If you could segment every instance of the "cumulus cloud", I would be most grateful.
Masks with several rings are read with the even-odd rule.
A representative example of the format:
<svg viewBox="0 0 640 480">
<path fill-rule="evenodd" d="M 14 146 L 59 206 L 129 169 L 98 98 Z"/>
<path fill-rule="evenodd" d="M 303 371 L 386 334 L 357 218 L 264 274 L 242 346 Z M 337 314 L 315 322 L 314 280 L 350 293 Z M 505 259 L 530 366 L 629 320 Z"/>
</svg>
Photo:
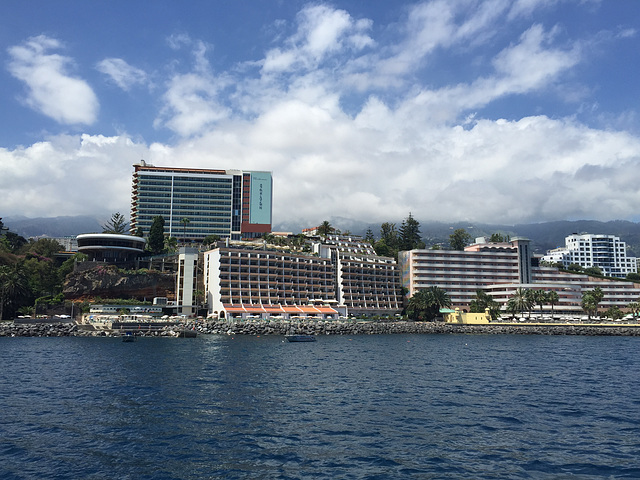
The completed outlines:
<svg viewBox="0 0 640 480">
<path fill-rule="evenodd" d="M 365 19 L 356 21 L 345 10 L 338 10 L 325 5 L 312 5 L 304 8 L 298 15 L 298 30 L 293 36 L 286 40 L 286 48 L 274 48 L 267 53 L 263 63 L 262 70 L 264 74 L 283 72 L 293 70 L 314 68 L 333 54 L 344 49 L 359 51 L 375 43 L 366 32 L 372 27 L 372 21 Z"/>
<path fill-rule="evenodd" d="M 148 158 L 148 146 L 135 142 L 127 136 L 84 135 L 59 135 L 26 147 L 20 147 L 13 150 L 0 149 L 0 163 L 2 170 L 0 177 L 0 189 L 3 193 L 3 207 L 5 212 L 16 212 L 28 216 L 52 216 L 86 214 L 101 214 L 116 211 L 129 212 L 126 197 L 130 196 L 132 165 L 142 158 Z"/>
<path fill-rule="evenodd" d="M 128 91 L 133 87 L 139 85 L 144 85 L 147 81 L 147 74 L 142 70 L 132 66 L 122 59 L 118 58 L 107 58 L 98 63 L 96 68 L 102 73 L 106 75 L 119 87 L 123 90 Z"/>
<path fill-rule="evenodd" d="M 355 18 L 346 11 L 318 3 L 301 9 L 291 35 L 282 37 L 257 60 L 215 73 L 209 62 L 211 46 L 182 34 L 168 38 L 172 52 L 188 51 L 188 63 L 172 62 L 155 126 L 169 129 L 179 137 L 175 142 L 149 144 L 122 136 L 58 136 L 22 149 L 0 150 L 0 163 L 7 174 L 0 177 L 0 188 L 9 192 L 7 210 L 39 215 L 85 213 L 95 210 L 129 211 L 131 164 L 142 158 L 156 165 L 274 171 L 274 225 L 312 226 L 326 219 L 342 217 L 373 223 L 401 220 L 410 212 L 420 220 L 462 220 L 503 223 L 579 218 L 633 218 L 640 200 L 640 138 L 632 133 L 584 125 L 571 116 L 561 117 L 528 112 L 508 120 L 494 117 L 482 110 L 494 102 L 569 90 L 570 84 L 559 86 L 589 54 L 584 39 L 566 39 L 555 26 L 526 20 L 540 8 L 553 8 L 553 0 L 488 1 L 460 0 L 434 0 L 411 5 L 393 26 L 383 26 L 393 41 L 375 38 L 372 20 Z M 484 64 L 454 83 L 434 86 L 418 74 L 436 56 L 461 47 L 479 52 Z M 518 21 L 515 34 L 497 38 L 496 31 L 506 23 Z M 127 79 L 127 63 L 111 62 L 127 86 L 136 82 Z M 61 196 L 54 194 L 59 185 L 78 185 Z M 54 197 L 54 201 L 39 200 L 38 194 Z M 582 86 L 583 97 L 590 92 Z"/>
<path fill-rule="evenodd" d="M 10 47 L 8 51 L 10 57 L 9 70 L 14 77 L 24 82 L 27 88 L 25 103 L 36 111 L 45 115 L 62 124 L 82 124 L 89 125 L 95 122 L 99 108 L 99 102 L 94 92 L 87 82 L 68 73 L 69 68 L 74 64 L 71 58 L 50 52 L 61 48 L 62 44 L 58 40 L 43 35 L 31 38 L 21 45 Z"/>
<path fill-rule="evenodd" d="M 194 60 L 192 72 L 186 73 L 175 73 L 168 82 L 168 88 L 163 96 L 164 106 L 155 122 L 156 127 L 166 127 L 183 137 L 187 137 L 201 133 L 207 128 L 230 115 L 230 109 L 223 104 L 220 99 L 220 93 L 230 84 L 225 75 L 217 76 L 212 72 L 207 57 L 207 45 L 203 42 L 196 42 L 193 51 Z M 171 40 L 171 45 L 176 48 L 182 45 L 192 46 L 192 41 L 187 37 L 181 36 Z"/>
</svg>

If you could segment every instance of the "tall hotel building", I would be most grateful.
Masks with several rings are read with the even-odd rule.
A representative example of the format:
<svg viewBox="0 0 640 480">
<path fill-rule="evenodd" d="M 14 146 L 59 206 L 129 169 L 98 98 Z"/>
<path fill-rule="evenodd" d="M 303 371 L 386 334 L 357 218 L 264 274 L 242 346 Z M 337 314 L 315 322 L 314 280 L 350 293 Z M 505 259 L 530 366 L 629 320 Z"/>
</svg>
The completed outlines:
<svg viewBox="0 0 640 480">
<path fill-rule="evenodd" d="M 514 239 L 510 242 L 498 243 L 488 243 L 481 239 L 477 239 L 475 244 L 468 246 L 462 251 L 440 250 L 416 250 L 399 252 L 399 260 L 403 284 L 411 295 L 430 286 L 438 286 L 449 294 L 453 306 L 462 309 L 468 309 L 478 290 L 483 290 L 501 304 L 505 304 L 518 288 L 531 289 L 540 289 L 558 292 L 559 301 L 555 308 L 556 312 L 572 313 L 581 312 L 581 299 L 584 292 L 598 287 L 602 289 L 604 297 L 600 305 L 602 309 L 613 307 L 623 308 L 640 297 L 640 285 L 631 282 L 597 278 L 561 272 L 557 268 L 540 266 L 539 259 L 531 254 L 529 241 L 525 239 Z M 548 312 L 553 308 L 549 305 L 543 305 L 544 309 Z"/>
<path fill-rule="evenodd" d="M 165 234 L 183 240 L 199 240 L 214 234 L 224 238 L 230 238 L 235 240 L 258 237 L 271 232 L 272 216 L 272 179 L 271 172 L 249 172 L 238 170 L 218 170 L 187 168 L 158 167 L 142 162 L 134 166 L 132 190 L 131 228 L 134 233 L 138 228 L 142 228 L 144 235 L 148 235 L 154 217 L 163 216 L 165 221 Z"/>
<path fill-rule="evenodd" d="M 480 239 L 474 245 L 466 247 L 464 251 L 450 250 L 415 250 L 399 252 L 399 259 L 403 285 L 411 296 L 421 290 L 431 286 L 438 286 L 449 294 L 454 307 L 467 308 L 474 298 L 478 289 L 485 289 L 494 284 L 532 284 L 532 258 L 528 239 L 514 239 L 509 242 L 487 243 Z"/>
</svg>

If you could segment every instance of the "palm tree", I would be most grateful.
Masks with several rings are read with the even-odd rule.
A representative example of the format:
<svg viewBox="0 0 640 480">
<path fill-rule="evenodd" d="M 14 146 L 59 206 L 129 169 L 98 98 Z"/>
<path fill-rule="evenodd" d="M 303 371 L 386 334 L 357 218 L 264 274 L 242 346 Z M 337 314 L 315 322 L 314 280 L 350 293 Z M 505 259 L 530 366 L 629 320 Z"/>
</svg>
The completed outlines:
<svg viewBox="0 0 640 480">
<path fill-rule="evenodd" d="M 582 297 L 581 306 L 588 316 L 589 321 L 593 312 L 597 311 L 597 307 L 598 303 L 592 292 L 585 292 Z"/>
<path fill-rule="evenodd" d="M 496 320 L 500 313 L 500 304 L 494 300 L 491 296 L 481 289 L 477 289 L 475 298 L 472 301 L 470 305 L 470 313 L 484 313 L 488 309 L 492 320 Z"/>
<path fill-rule="evenodd" d="M 4 306 L 12 302 L 18 296 L 27 292 L 28 288 L 28 280 L 20 264 L 17 263 L 13 265 L 0 266 L 0 320 L 2 320 L 4 311 Z"/>
<path fill-rule="evenodd" d="M 599 303 L 603 300 L 604 296 L 604 293 L 600 287 L 595 287 L 590 293 L 594 300 L 595 304 L 595 308 L 594 309 L 596 315 L 598 311 L 598 309 Z"/>
<path fill-rule="evenodd" d="M 438 314 L 441 308 L 451 307 L 451 301 L 449 295 L 442 289 L 436 286 L 432 286 L 422 290 L 418 291 L 409 299 L 409 303 L 407 309 L 409 316 L 415 320 L 421 320 L 433 321 Z"/>
<path fill-rule="evenodd" d="M 532 299 L 534 300 L 535 304 L 538 304 L 540 308 L 540 312 L 542 315 L 543 305 L 548 302 L 548 298 L 547 293 L 545 290 L 541 289 L 537 289 L 532 291 Z"/>
<path fill-rule="evenodd" d="M 526 310 L 528 311 L 532 306 L 531 294 L 528 294 L 529 290 L 528 290 L 521 287 L 517 288 L 515 293 L 509 300 L 509 301 L 513 300 L 514 305 L 517 311 L 521 313 Z"/>
<path fill-rule="evenodd" d="M 547 292 L 547 301 L 551 306 L 552 318 L 554 314 L 554 305 L 558 303 L 559 301 L 559 294 L 555 291 L 552 290 Z"/>
<path fill-rule="evenodd" d="M 628 304 L 627 307 L 631 312 L 633 317 L 635 318 L 640 311 L 640 302 L 632 302 Z"/>
<path fill-rule="evenodd" d="M 317 229 L 317 230 L 318 235 L 325 237 L 333 232 L 335 229 L 331 226 L 329 221 L 326 220 L 322 222 L 322 223 Z"/>
<path fill-rule="evenodd" d="M 520 309 L 515 297 L 510 297 L 512 298 L 509 298 L 506 304 L 506 312 L 511 315 L 513 319 L 517 313 L 520 312 Z"/>
<path fill-rule="evenodd" d="M 190 221 L 188 218 L 185 217 L 180 220 L 180 221 L 183 225 L 183 243 L 187 244 L 186 243 L 186 228 Z"/>
</svg>

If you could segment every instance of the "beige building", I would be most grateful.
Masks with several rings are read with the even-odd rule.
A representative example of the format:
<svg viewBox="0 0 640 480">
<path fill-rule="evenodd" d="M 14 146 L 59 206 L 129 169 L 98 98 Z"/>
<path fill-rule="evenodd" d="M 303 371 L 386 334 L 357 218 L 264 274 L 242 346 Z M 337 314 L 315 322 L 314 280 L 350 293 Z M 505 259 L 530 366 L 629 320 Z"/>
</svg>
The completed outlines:
<svg viewBox="0 0 640 480">
<path fill-rule="evenodd" d="M 247 318 L 256 316 L 261 318 L 276 317 L 288 318 L 301 317 L 335 318 L 350 315 L 394 315 L 402 311 L 402 298 L 398 265 L 393 259 L 376 256 L 370 246 L 355 238 L 330 236 L 325 244 L 313 245 L 314 254 L 290 253 L 273 250 L 220 247 L 204 253 L 204 284 L 210 316 Z"/>
<path fill-rule="evenodd" d="M 518 288 L 552 290 L 558 292 L 559 302 L 553 306 L 553 312 L 576 313 L 582 311 L 581 302 L 583 293 L 599 286 L 605 295 L 599 307 L 604 310 L 613 306 L 623 309 L 630 303 L 640 298 L 640 285 L 631 282 L 602 279 L 576 274 L 560 272 L 557 268 L 539 266 L 539 260 L 531 255 L 529 241 L 525 239 L 517 239 L 504 243 L 487 243 L 479 239 L 476 243 L 467 247 L 463 251 L 441 250 L 416 250 L 400 252 L 399 261 L 402 274 L 402 281 L 410 296 L 422 289 L 432 286 L 438 286 L 447 292 L 451 299 L 453 308 L 468 310 L 479 289 L 485 291 L 501 304 L 505 304 Z M 543 312 L 549 313 L 552 309 L 551 305 L 543 305 Z"/>
</svg>

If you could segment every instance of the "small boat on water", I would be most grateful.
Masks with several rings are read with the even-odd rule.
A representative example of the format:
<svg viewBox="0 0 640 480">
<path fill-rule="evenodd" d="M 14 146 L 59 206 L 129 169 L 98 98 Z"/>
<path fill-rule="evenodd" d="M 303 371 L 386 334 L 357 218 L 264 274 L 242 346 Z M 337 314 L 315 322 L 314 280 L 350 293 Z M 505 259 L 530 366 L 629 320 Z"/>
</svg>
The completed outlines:
<svg viewBox="0 0 640 480">
<path fill-rule="evenodd" d="M 197 330 L 187 329 L 186 328 L 179 331 L 178 336 L 180 338 L 196 338 L 197 336 Z"/>
<path fill-rule="evenodd" d="M 121 337 L 123 342 L 134 342 L 138 339 L 137 338 L 134 332 L 124 332 Z"/>
<path fill-rule="evenodd" d="M 286 340 L 289 342 L 315 342 L 317 338 L 313 335 L 309 335 L 299 334 L 297 335 L 285 335 Z"/>
</svg>

